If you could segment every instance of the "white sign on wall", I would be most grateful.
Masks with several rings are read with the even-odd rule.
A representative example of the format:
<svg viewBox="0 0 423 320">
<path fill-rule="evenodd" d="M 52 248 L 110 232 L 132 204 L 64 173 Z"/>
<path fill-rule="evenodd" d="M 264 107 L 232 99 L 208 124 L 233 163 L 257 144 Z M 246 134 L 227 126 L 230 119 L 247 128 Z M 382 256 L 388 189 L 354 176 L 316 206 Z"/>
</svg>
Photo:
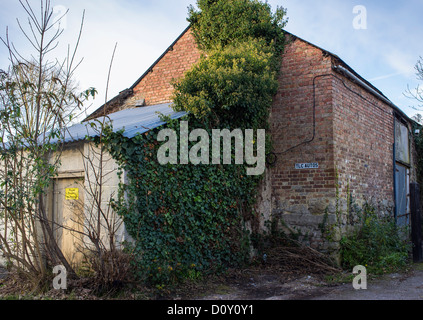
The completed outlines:
<svg viewBox="0 0 423 320">
<path fill-rule="evenodd" d="M 301 164 L 295 164 L 295 169 L 301 170 L 304 169 L 317 169 L 319 168 L 319 164 L 317 163 L 303 163 Z"/>
</svg>

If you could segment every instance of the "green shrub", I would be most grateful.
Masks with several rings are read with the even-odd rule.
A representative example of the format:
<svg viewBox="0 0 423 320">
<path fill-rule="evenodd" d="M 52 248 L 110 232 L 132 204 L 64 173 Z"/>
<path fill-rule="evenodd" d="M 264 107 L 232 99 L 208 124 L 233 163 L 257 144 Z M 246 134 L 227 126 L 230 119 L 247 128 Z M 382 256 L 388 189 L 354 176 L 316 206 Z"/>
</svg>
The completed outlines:
<svg viewBox="0 0 423 320">
<path fill-rule="evenodd" d="M 271 68 L 270 63 L 274 57 L 274 51 L 272 47 L 267 47 L 262 40 L 253 40 L 234 46 L 228 46 L 220 50 L 213 50 L 208 53 L 207 57 L 203 56 L 199 63 L 186 73 L 183 79 L 175 83 L 174 106 L 175 111 L 187 111 L 199 119 L 207 119 L 213 127 L 230 128 L 254 128 L 267 129 L 269 108 L 278 89 L 277 72 Z"/>
<path fill-rule="evenodd" d="M 253 39 L 264 39 L 268 45 L 274 46 L 279 54 L 283 51 L 284 43 L 284 35 L 283 28 L 286 24 L 286 10 L 279 6 L 273 14 L 270 4 L 256 0 L 197 0 L 198 11 L 190 5 L 188 20 L 191 24 L 194 36 L 200 49 L 208 51 L 218 48 L 223 48 L 229 45 L 240 42 L 247 42 Z"/>
<path fill-rule="evenodd" d="M 392 217 L 380 217 L 373 208 L 367 204 L 359 215 L 360 222 L 350 234 L 343 236 L 340 243 L 341 249 L 342 266 L 346 269 L 351 269 L 355 266 L 362 265 L 368 268 L 369 273 L 376 274 L 380 274 L 397 270 L 407 265 L 409 257 L 410 244 L 403 237 L 403 231 L 398 228 Z"/>
</svg>

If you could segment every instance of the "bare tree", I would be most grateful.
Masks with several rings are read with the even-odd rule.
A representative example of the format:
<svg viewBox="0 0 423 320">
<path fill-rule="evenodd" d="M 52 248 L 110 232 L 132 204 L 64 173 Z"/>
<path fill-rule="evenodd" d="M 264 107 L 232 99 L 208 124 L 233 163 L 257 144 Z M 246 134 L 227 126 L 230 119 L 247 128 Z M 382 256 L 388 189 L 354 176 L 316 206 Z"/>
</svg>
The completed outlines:
<svg viewBox="0 0 423 320">
<path fill-rule="evenodd" d="M 117 182 L 118 176 L 114 166 L 115 162 L 107 150 L 104 140 L 108 133 L 113 130 L 113 125 L 107 115 L 103 113 L 103 116 L 93 120 L 86 124 L 90 129 L 94 130 L 96 139 L 88 138 L 81 154 L 83 159 L 85 176 L 84 192 L 86 200 L 82 208 L 79 230 L 70 230 L 83 236 L 84 240 L 81 244 L 80 252 L 82 252 L 91 269 L 95 274 L 96 285 L 103 288 L 101 289 L 115 287 L 117 283 L 124 283 L 132 277 L 129 262 L 131 254 L 123 253 L 121 245 L 118 241 L 118 231 L 122 232 L 123 222 L 114 209 L 113 200 L 115 193 L 106 187 L 112 179 L 114 186 Z M 112 67 L 117 46 L 117 43 L 114 48 L 109 68 L 106 89 L 105 104 L 109 103 L 107 96 Z"/>
<path fill-rule="evenodd" d="M 62 60 L 49 61 L 48 56 L 57 46 L 63 31 L 60 27 L 60 22 L 63 16 L 54 20 L 50 0 L 40 0 L 40 10 L 36 13 L 27 0 L 19 2 L 27 14 L 27 30 L 18 19 L 19 28 L 34 51 L 29 59 L 23 57 L 10 40 L 8 32 L 1 40 L 9 52 L 10 68 L 0 73 L 0 124 L 1 160 L 2 166 L 0 172 L 0 217 L 3 223 L 0 234 L 0 242 L 4 256 L 23 274 L 33 281 L 36 286 L 48 276 L 48 266 L 61 264 L 65 266 L 69 274 L 73 274 L 74 270 L 63 254 L 57 242 L 49 216 L 46 210 L 44 193 L 55 175 L 60 161 L 61 144 L 53 141 L 61 141 L 65 133 L 65 129 L 75 113 L 94 90 L 89 90 L 82 94 L 77 94 L 73 79 L 74 73 L 81 61 L 76 61 L 76 55 L 82 32 L 84 17 L 83 15 L 77 43 L 72 50 L 68 46 L 68 55 Z"/>
<path fill-rule="evenodd" d="M 409 86 L 406 92 L 405 91 L 405 96 L 412 99 L 417 101 L 420 105 L 414 109 L 418 110 L 422 110 L 420 109 L 423 108 L 423 89 L 420 85 L 416 85 L 418 86 L 412 90 Z M 418 80 L 423 81 L 423 59 L 421 56 L 415 66 L 416 75 Z"/>
</svg>

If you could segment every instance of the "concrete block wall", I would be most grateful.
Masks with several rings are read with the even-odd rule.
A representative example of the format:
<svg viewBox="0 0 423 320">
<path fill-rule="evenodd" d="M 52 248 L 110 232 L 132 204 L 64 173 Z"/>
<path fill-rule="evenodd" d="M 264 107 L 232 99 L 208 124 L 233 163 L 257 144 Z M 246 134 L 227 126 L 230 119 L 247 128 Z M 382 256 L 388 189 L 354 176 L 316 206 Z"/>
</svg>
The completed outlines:
<svg viewBox="0 0 423 320">
<path fill-rule="evenodd" d="M 100 149 L 90 142 L 82 141 L 66 145 L 60 155 L 60 165 L 58 169 L 58 178 L 73 178 L 83 180 L 80 192 L 84 193 L 83 198 L 84 200 L 83 205 L 82 212 L 75 214 L 80 214 L 84 222 L 83 230 L 86 232 L 93 229 L 99 215 L 98 203 L 102 211 L 100 218 L 102 226 L 101 231 L 103 243 L 108 244 L 109 234 L 106 226 L 105 215 L 110 223 L 115 220 L 116 231 L 115 238 L 118 245 L 123 241 L 130 239 L 121 220 L 111 208 L 110 203 L 111 198 L 116 198 L 119 186 L 121 181 L 117 173 L 119 168 L 116 162 L 109 153 L 105 152 L 101 155 Z M 53 200 L 52 190 L 49 191 L 49 205 Z M 49 216 L 53 214 L 53 207 L 48 205 Z M 85 244 L 89 246 L 92 245 L 89 239 L 85 237 Z M 101 198 L 99 203 L 97 198 L 100 195 L 101 190 Z M 99 189 L 100 178 L 102 185 Z"/>
<path fill-rule="evenodd" d="M 111 200 L 117 198 L 120 183 L 123 182 L 124 172 L 121 178 L 118 175 L 119 166 L 109 153 L 105 152 L 101 153 L 101 149 L 97 147 L 92 143 L 84 143 L 84 148 L 85 176 L 84 180 L 85 192 L 85 209 L 86 225 L 92 224 L 96 225 L 97 221 L 97 217 L 100 217 L 102 227 L 101 232 L 103 244 L 108 248 L 109 240 L 109 231 L 106 226 L 109 224 L 115 233 L 115 241 L 119 247 L 123 241 L 130 241 L 130 238 L 121 219 L 111 207 Z M 99 196 L 101 191 L 101 195 L 100 204 L 95 197 Z M 89 244 L 89 239 L 84 240 Z"/>
</svg>

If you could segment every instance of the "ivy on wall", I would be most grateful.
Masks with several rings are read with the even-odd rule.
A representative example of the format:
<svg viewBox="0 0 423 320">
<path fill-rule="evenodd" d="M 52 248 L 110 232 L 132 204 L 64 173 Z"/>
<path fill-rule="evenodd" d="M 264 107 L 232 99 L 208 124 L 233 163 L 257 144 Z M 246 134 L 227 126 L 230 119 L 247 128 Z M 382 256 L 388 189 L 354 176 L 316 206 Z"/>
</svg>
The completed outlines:
<svg viewBox="0 0 423 320">
<path fill-rule="evenodd" d="M 206 272 L 213 272 L 244 263 L 249 257 L 248 237 L 242 223 L 255 217 L 253 209 L 261 176 L 248 176 L 244 165 L 202 164 L 173 164 L 161 165 L 156 157 L 162 144 L 158 141 L 157 136 L 162 127 L 131 139 L 125 138 L 121 132 L 114 133 L 109 130 L 106 141 L 110 152 L 126 173 L 127 183 L 120 186 L 119 195 L 115 200 L 114 207 L 123 218 L 129 234 L 135 239 L 134 249 L 137 257 L 135 263 L 138 273 L 143 279 L 155 284 L 163 284 L 187 278 L 195 278 Z M 212 137 L 212 129 L 267 129 L 269 112 L 278 84 L 277 79 L 284 40 L 282 28 L 285 23 L 285 11 L 279 7 L 274 14 L 268 4 L 253 0 L 198 0 L 198 10 L 190 7 L 188 19 L 199 47 L 204 53 L 198 64 L 185 74 L 184 78 L 174 82 L 174 111 L 187 111 L 188 115 L 184 119 L 192 129 L 204 128 Z M 167 127 L 179 134 L 180 120 L 168 120 Z M 189 142 L 191 148 L 196 142 Z"/>
<path fill-rule="evenodd" d="M 246 215 L 252 211 L 243 210 L 254 204 L 256 186 L 259 178 L 250 179 L 246 176 L 244 167 L 237 165 L 160 165 L 157 161 L 157 153 L 160 145 L 157 141 L 158 129 L 130 139 L 118 134 L 114 135 L 109 142 L 113 145 L 112 154 L 121 164 L 126 173 L 129 183 L 120 187 L 120 195 L 115 204 L 115 208 L 124 219 L 128 232 L 136 241 L 136 251 L 138 270 L 141 276 L 154 283 L 164 283 L 194 276 L 206 271 L 218 271 L 225 267 L 242 263 L 248 255 L 245 235 L 241 227 L 242 213 Z M 168 127 L 179 131 L 179 121 L 168 122 Z"/>
</svg>

